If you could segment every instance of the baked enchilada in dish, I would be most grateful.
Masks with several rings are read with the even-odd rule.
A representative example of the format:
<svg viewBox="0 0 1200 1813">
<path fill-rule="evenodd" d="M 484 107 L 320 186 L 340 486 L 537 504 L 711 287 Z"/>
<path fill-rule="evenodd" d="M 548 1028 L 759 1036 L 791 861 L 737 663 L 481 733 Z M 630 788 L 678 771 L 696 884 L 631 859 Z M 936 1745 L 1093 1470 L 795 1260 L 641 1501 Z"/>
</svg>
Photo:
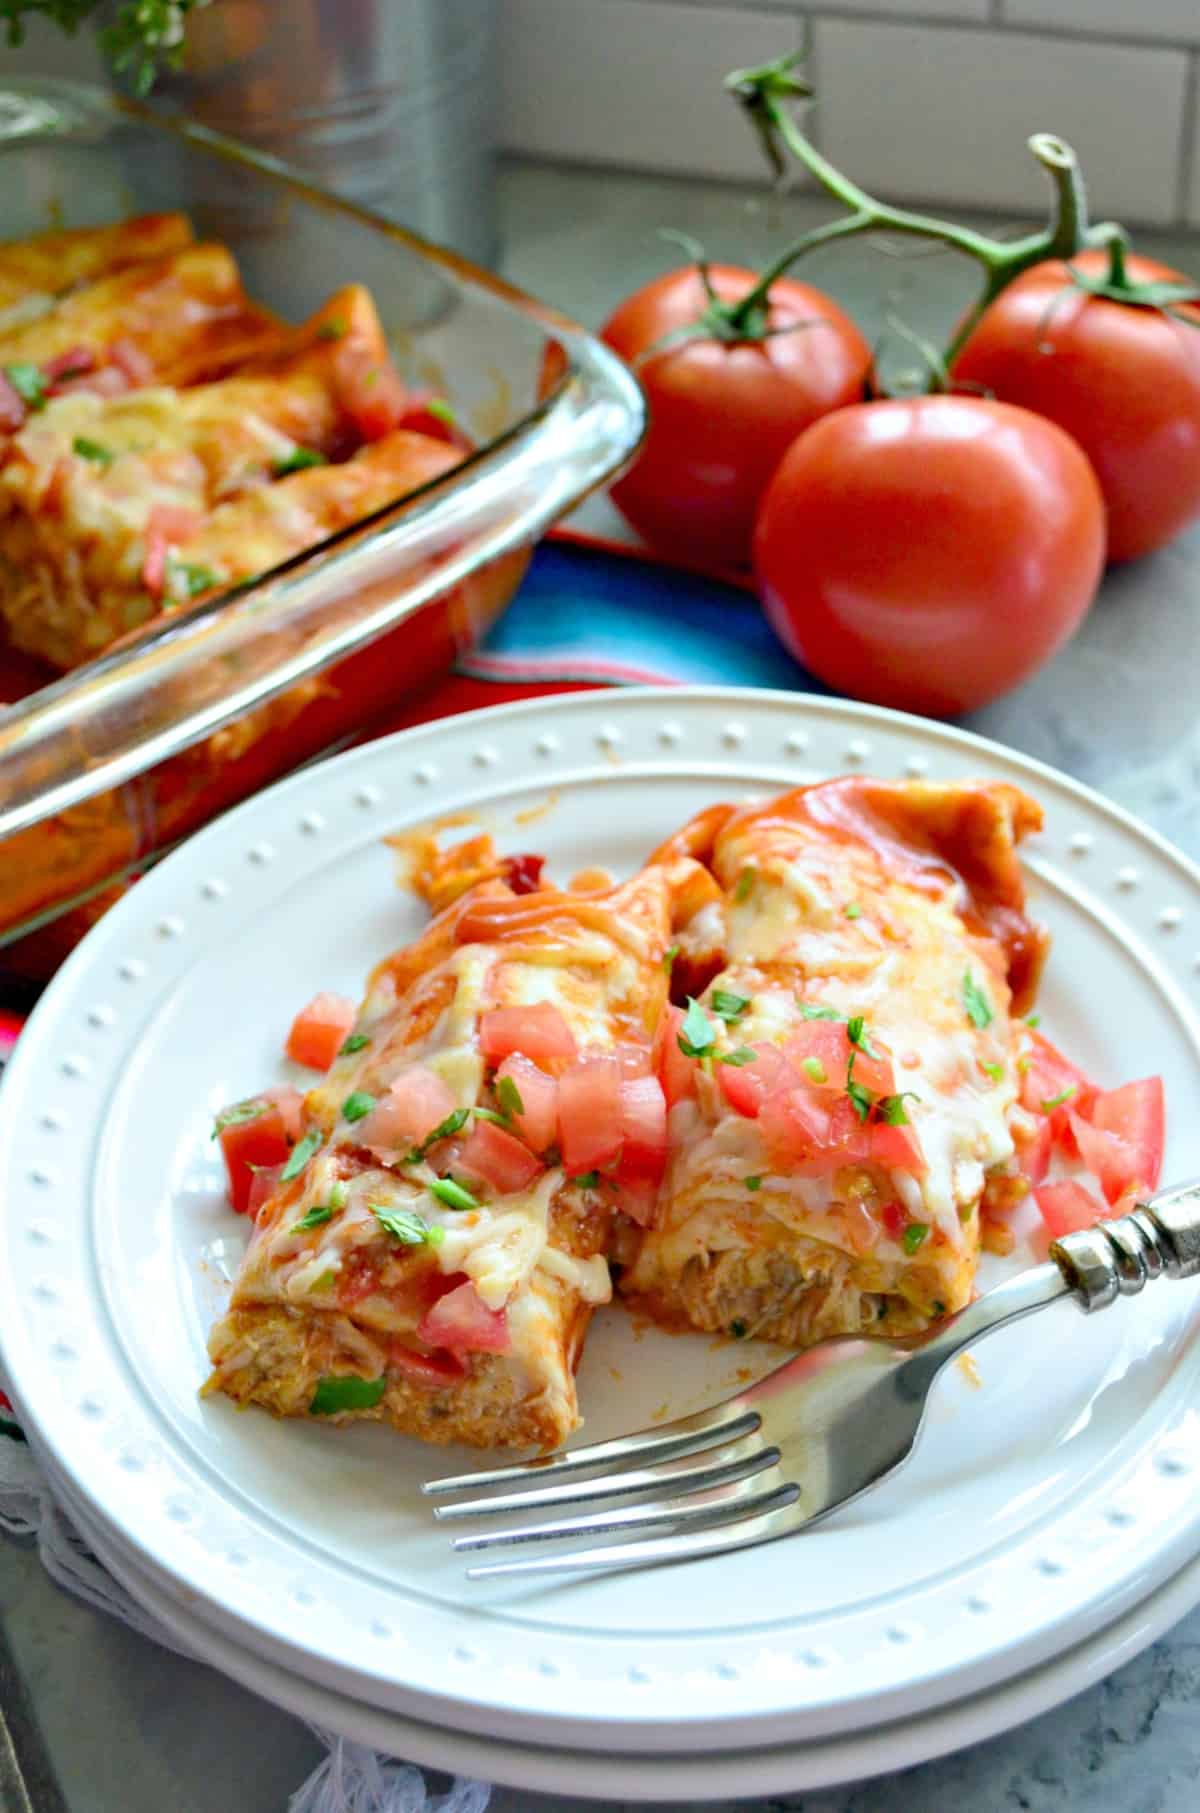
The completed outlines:
<svg viewBox="0 0 1200 1813">
<path fill-rule="evenodd" d="M 408 392 L 395 369 L 371 295 L 359 284 L 347 284 L 301 327 L 282 323 L 247 297 L 233 256 L 220 244 L 194 244 L 185 217 L 166 215 L 0 246 L 0 621 L 11 645 L 62 670 L 87 662 L 160 613 L 253 578 L 441 476 L 460 461 L 470 443 L 425 397 Z"/>
<path fill-rule="evenodd" d="M 293 1050 L 325 1061 L 322 1039 L 345 1032 L 325 1081 L 299 1103 L 260 1098 L 224 1116 L 221 1131 L 236 1190 L 247 1186 L 246 1154 L 285 1162 L 253 1173 L 253 1232 L 226 1314 L 212 1332 L 210 1390 L 288 1415 L 381 1420 L 431 1441 L 553 1447 L 578 1424 L 574 1368 L 592 1309 L 610 1298 L 608 1259 L 614 1217 L 623 1202 L 643 1213 L 661 1174 L 666 1142 L 666 1102 L 652 1070 L 652 1039 L 666 1001 L 672 879 L 659 865 L 614 888 L 584 894 L 536 885 L 536 866 L 500 862 L 485 837 L 419 864 L 419 885 L 437 912 L 424 936 L 380 963 L 352 1023 L 319 999 L 293 1034 Z"/>
<path fill-rule="evenodd" d="M 1025 917 L 1016 844 L 1041 822 L 1038 806 L 1011 787 L 896 784 L 850 778 L 793 791 L 762 806 L 706 812 L 667 846 L 706 861 L 723 892 L 719 921 L 708 907 L 680 933 L 681 952 L 691 964 L 715 948 L 721 965 L 699 1000 L 672 1016 L 670 1162 L 653 1223 L 630 1244 L 622 1290 L 661 1321 L 800 1344 L 862 1331 L 910 1335 L 967 1303 L 973 1286 L 984 1194 L 1015 1158 L 1012 1119 L 1018 1109 L 1017 1018 L 1032 996 L 1044 943 Z"/>
</svg>

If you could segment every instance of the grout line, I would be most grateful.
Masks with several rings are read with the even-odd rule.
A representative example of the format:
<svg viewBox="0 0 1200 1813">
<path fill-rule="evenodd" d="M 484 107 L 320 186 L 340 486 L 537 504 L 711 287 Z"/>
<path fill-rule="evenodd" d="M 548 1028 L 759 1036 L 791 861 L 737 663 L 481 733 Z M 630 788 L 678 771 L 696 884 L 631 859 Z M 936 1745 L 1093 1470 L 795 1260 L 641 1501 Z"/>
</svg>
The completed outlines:
<svg viewBox="0 0 1200 1813">
<path fill-rule="evenodd" d="M 957 30 L 994 36 L 999 32 L 1059 43 L 1149 51 L 1164 50 L 1191 53 L 1200 48 L 1200 37 L 1179 37 L 1168 34 L 1148 37 L 1106 26 L 1098 29 L 1061 27 L 1041 21 L 1027 22 L 1012 19 L 1006 12 L 1007 0 L 990 0 L 988 18 L 950 16 L 917 11 L 899 13 L 866 5 L 849 10 L 822 12 L 818 2 L 816 10 L 805 14 L 810 22 L 884 25 L 939 30 Z M 760 19 L 771 15 L 787 16 L 788 0 L 732 0 L 665 0 L 667 4 L 699 10 L 714 10 L 755 13 Z M 648 0 L 650 5 L 664 0 Z"/>
<path fill-rule="evenodd" d="M 1184 92 L 1180 139 L 1180 159 L 1177 194 L 1177 219 L 1182 224 L 1188 224 L 1190 206 L 1199 198 L 1192 194 L 1192 174 L 1197 148 L 1198 85 L 1200 83 L 1200 54 L 1193 51 L 1189 56 Z"/>
</svg>

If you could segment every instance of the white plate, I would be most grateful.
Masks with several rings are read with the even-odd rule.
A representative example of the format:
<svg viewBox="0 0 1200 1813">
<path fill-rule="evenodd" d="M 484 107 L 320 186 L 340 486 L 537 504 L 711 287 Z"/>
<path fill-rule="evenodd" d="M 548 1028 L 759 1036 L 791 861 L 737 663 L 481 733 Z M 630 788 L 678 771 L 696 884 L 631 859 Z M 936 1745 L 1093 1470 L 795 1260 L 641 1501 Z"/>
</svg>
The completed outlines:
<svg viewBox="0 0 1200 1813">
<path fill-rule="evenodd" d="M 145 1608 L 159 1618 L 176 1641 L 247 1688 L 317 1726 L 411 1762 L 525 1790 L 621 1801 L 703 1800 L 815 1790 L 911 1766 L 988 1739 L 1058 1705 L 1117 1670 L 1170 1629 L 1200 1602 L 1200 1559 L 1196 1559 L 1113 1624 L 1048 1663 L 993 1690 L 901 1722 L 832 1739 L 767 1749 L 687 1755 L 568 1751 L 519 1744 L 430 1726 L 341 1697 L 239 1646 L 200 1621 L 141 1569 L 130 1552 L 89 1525 L 87 1508 L 51 1470 L 55 1487 L 99 1558 Z"/>
<path fill-rule="evenodd" d="M 197 1401 L 205 1333 L 238 1227 L 224 1211 L 208 1124 L 212 1108 L 278 1072 L 278 1045 L 292 1009 L 318 985 L 355 993 L 367 964 L 418 927 L 417 905 L 393 890 L 381 833 L 443 811 L 477 807 L 508 845 L 546 849 L 558 875 L 597 862 L 622 872 L 699 803 L 842 770 L 1010 777 L 1045 802 L 1049 827 L 1028 858 L 1035 899 L 1058 938 L 1043 1002 L 1049 1028 L 1103 1080 L 1163 1070 L 1173 1111 L 1167 1175 L 1200 1171 L 1197 926 L 1200 876 L 1151 833 L 1062 776 L 959 732 L 844 702 L 765 693 L 676 690 L 562 698 L 441 723 L 337 757 L 249 803 L 184 846 L 103 920 L 49 990 L 22 1039 L 0 1100 L 1 1255 L 11 1287 L 2 1333 L 4 1366 L 38 1442 L 86 1496 L 97 1528 L 120 1531 L 218 1633 L 343 1696 L 429 1722 L 537 1744 L 631 1751 L 725 1750 L 829 1737 L 899 1719 L 1012 1679 L 1113 1621 L 1195 1554 L 1200 1496 L 1196 1293 L 1167 1283 L 1088 1321 L 1065 1303 L 980 1350 L 981 1391 L 956 1373 L 939 1393 L 916 1458 L 898 1479 L 806 1537 L 687 1568 L 558 1584 L 468 1583 L 414 1489 L 422 1476 L 463 1463 L 373 1428 L 338 1432 Z M 581 1382 L 593 1437 L 726 1392 L 746 1356 L 700 1338 L 641 1337 L 614 1312 L 599 1321 Z M 558 802 L 535 822 L 514 822 L 555 790 Z"/>
</svg>

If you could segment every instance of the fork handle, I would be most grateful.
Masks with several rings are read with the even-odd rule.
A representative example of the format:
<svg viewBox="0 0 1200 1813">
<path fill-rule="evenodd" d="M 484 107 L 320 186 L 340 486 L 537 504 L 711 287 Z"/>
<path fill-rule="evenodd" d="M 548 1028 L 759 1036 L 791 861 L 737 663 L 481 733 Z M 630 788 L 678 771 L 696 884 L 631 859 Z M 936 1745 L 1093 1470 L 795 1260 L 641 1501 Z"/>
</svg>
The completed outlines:
<svg viewBox="0 0 1200 1813">
<path fill-rule="evenodd" d="M 1138 1294 L 1148 1282 L 1163 1275 L 1176 1280 L 1200 1275 L 1200 1178 L 1157 1195 L 1124 1216 L 1063 1237 L 1050 1246 L 1050 1257 L 1058 1266 L 1071 1291 L 1085 1312 L 1106 1308 L 1120 1296 Z"/>
<path fill-rule="evenodd" d="M 1064 1297 L 1072 1297 L 1086 1313 L 1106 1308 L 1120 1297 L 1138 1294 L 1148 1281 L 1163 1276 L 1181 1280 L 1200 1275 L 1200 1179 L 1194 1179 L 1138 1205 L 1130 1214 L 1063 1237 L 1050 1245 L 1050 1261 L 1014 1277 L 980 1297 L 950 1319 L 931 1336 L 918 1340 L 896 1376 L 914 1396 L 927 1391 L 934 1377 L 952 1358 L 984 1337 Z"/>
</svg>

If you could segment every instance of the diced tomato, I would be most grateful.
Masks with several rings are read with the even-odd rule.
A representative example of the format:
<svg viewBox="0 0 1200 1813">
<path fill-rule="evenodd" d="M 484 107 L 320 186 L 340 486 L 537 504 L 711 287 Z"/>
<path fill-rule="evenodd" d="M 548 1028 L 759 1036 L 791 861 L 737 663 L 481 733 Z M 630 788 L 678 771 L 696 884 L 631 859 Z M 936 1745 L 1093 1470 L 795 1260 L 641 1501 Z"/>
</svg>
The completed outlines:
<svg viewBox="0 0 1200 1813">
<path fill-rule="evenodd" d="M 26 407 L 20 395 L 4 373 L 0 370 L 0 433 L 16 433 L 24 424 L 26 417 Z"/>
<path fill-rule="evenodd" d="M 772 1094 L 785 1086 L 801 1087 L 805 1080 L 793 1070 L 778 1048 L 760 1044 L 753 1062 L 742 1066 L 723 1064 L 715 1067 L 720 1086 L 731 1107 L 748 1118 L 758 1117 L 763 1102 Z"/>
<path fill-rule="evenodd" d="M 131 387 L 129 379 L 117 366 L 109 364 L 75 376 L 63 376 L 52 386 L 52 394 L 57 397 L 72 394 L 85 394 L 104 397 L 113 397 L 127 394 Z"/>
<path fill-rule="evenodd" d="M 619 1090 L 622 1149 L 618 1178 L 621 1183 L 643 1180 L 658 1183 L 665 1169 L 667 1156 L 667 1104 L 661 1084 L 654 1076 L 622 1077 Z"/>
<path fill-rule="evenodd" d="M 929 1170 L 916 1131 L 911 1125 L 892 1125 L 882 1121 L 872 1121 L 869 1125 L 870 1158 L 879 1164 L 894 1169 L 905 1171 L 915 1176 L 923 1175 Z"/>
<path fill-rule="evenodd" d="M 847 1097 L 826 1099 L 805 1087 L 797 1086 L 776 1091 L 763 1102 L 758 1118 L 772 1160 L 781 1167 L 802 1175 L 823 1175 L 848 1162 L 867 1159 L 870 1154 L 870 1129 L 860 1121 Z"/>
<path fill-rule="evenodd" d="M 154 383 L 156 375 L 155 367 L 148 354 L 129 337 L 119 337 L 108 346 L 108 357 L 111 364 L 121 371 L 128 381 L 131 388 L 142 388 Z"/>
<path fill-rule="evenodd" d="M 251 1175 L 251 1181 L 245 1211 L 251 1220 L 256 1220 L 260 1210 L 274 1193 L 278 1185 L 284 1168 L 283 1163 L 271 1166 L 256 1168 Z"/>
<path fill-rule="evenodd" d="M 355 1005 L 349 998 L 331 993 L 323 992 L 317 994 L 298 1014 L 292 1024 L 285 1046 L 286 1055 L 295 1062 L 319 1071 L 327 1071 L 332 1065 L 342 1044 L 352 1028 L 355 1017 Z"/>
<path fill-rule="evenodd" d="M 807 1061 L 816 1072 L 816 1076 L 804 1069 L 803 1074 L 811 1086 L 841 1092 L 845 1091 L 848 1063 L 853 1050 L 844 1023 L 818 1020 L 803 1023 L 789 1038 L 784 1048 L 784 1055 L 794 1070 L 801 1071 Z M 856 1077 L 859 1064 L 863 1059 L 856 1060 Z"/>
<path fill-rule="evenodd" d="M 654 1067 L 659 1077 L 668 1107 L 695 1093 L 695 1061 L 686 1057 L 679 1047 L 678 1041 L 684 1018 L 682 1010 L 669 1004 L 664 1010 L 656 1032 L 652 1056 Z"/>
<path fill-rule="evenodd" d="M 410 392 L 404 411 L 396 425 L 401 428 L 441 440 L 466 452 L 472 450 L 473 443 L 452 417 L 448 420 L 446 414 L 429 406 L 438 400 L 432 391 Z"/>
<path fill-rule="evenodd" d="M 622 1137 L 620 1070 L 616 1059 L 609 1053 L 590 1053 L 577 1058 L 558 1081 L 559 1145 L 568 1174 L 584 1173 L 611 1165 L 620 1154 Z"/>
<path fill-rule="evenodd" d="M 902 1236 L 908 1224 L 909 1218 L 906 1210 L 899 1201 L 894 1199 L 884 1204 L 880 1212 L 880 1218 L 886 1231 L 897 1242 Z"/>
<path fill-rule="evenodd" d="M 460 1163 L 502 1196 L 527 1189 L 545 1168 L 520 1139 L 490 1121 L 476 1121 L 462 1148 Z"/>
<path fill-rule="evenodd" d="M 393 1341 L 389 1346 L 387 1356 L 388 1370 L 398 1373 L 416 1383 L 436 1388 L 458 1381 L 466 1375 L 467 1369 L 463 1359 L 446 1348 L 440 1347 L 427 1354 L 423 1354 L 399 1341 Z"/>
<path fill-rule="evenodd" d="M 1106 1216 L 1105 1206 L 1084 1186 L 1073 1180 L 1043 1185 L 1034 1191 L 1035 1200 L 1044 1222 L 1052 1237 L 1058 1238 L 1068 1233 L 1090 1227 Z"/>
<path fill-rule="evenodd" d="M 1040 1120 L 1036 1133 L 1019 1148 L 1021 1171 L 1031 1186 L 1037 1186 L 1044 1181 L 1049 1167 L 1052 1143 L 1052 1128 L 1049 1118 Z"/>
<path fill-rule="evenodd" d="M 254 1099 L 263 1103 L 262 1110 L 251 1118 L 232 1122 L 221 1127 L 218 1137 L 226 1169 L 228 1197 L 235 1213 L 248 1213 L 255 1173 L 252 1167 L 273 1167 L 285 1164 L 293 1143 L 283 1109 L 279 1104 L 265 1096 Z"/>
<path fill-rule="evenodd" d="M 343 1264 L 337 1278 L 337 1300 L 340 1307 L 352 1308 L 374 1294 L 379 1288 L 379 1264 L 373 1252 L 359 1249 L 350 1253 Z"/>
<path fill-rule="evenodd" d="M 174 505 L 155 505 L 149 514 L 145 534 L 145 550 L 141 577 L 146 590 L 156 599 L 161 598 L 165 589 L 167 557 L 170 547 L 186 540 L 198 530 L 202 521 L 196 512 Z"/>
<path fill-rule="evenodd" d="M 528 853 L 506 857 L 501 864 L 502 877 L 514 894 L 521 895 L 536 892 L 541 885 L 541 875 L 545 861 L 544 856 Z"/>
<path fill-rule="evenodd" d="M 502 1061 L 497 1071 L 497 1084 L 505 1077 L 509 1078 L 519 1094 L 523 1111 L 513 1117 L 513 1127 L 533 1152 L 543 1153 L 554 1142 L 557 1128 L 557 1081 L 521 1053 L 513 1053 Z"/>
<path fill-rule="evenodd" d="M 165 589 L 166 565 L 168 546 L 166 536 L 161 530 L 147 527 L 145 541 L 145 551 L 141 575 L 143 586 L 155 601 L 161 598 Z"/>
<path fill-rule="evenodd" d="M 41 369 L 47 391 L 53 393 L 63 380 L 86 375 L 95 371 L 97 362 L 95 352 L 87 346 L 78 345 L 44 362 Z"/>
<path fill-rule="evenodd" d="M 1161 1171 L 1165 1137 L 1165 1110 L 1162 1077 L 1154 1076 L 1096 1095 L 1085 1112 L 1091 1123 L 1100 1131 L 1120 1141 L 1130 1154 L 1129 1170 L 1123 1188 L 1135 1186 L 1149 1191 L 1157 1186 Z"/>
<path fill-rule="evenodd" d="M 620 1042 L 612 1048 L 613 1054 L 616 1058 L 623 1078 L 628 1079 L 650 1077 L 654 1071 L 653 1054 L 650 1046 L 631 1042 Z"/>
<path fill-rule="evenodd" d="M 281 1085 L 261 1092 L 262 1098 L 271 1103 L 281 1116 L 285 1134 L 291 1143 L 298 1142 L 304 1129 L 303 1105 L 304 1099 L 302 1093 L 289 1085 Z"/>
<path fill-rule="evenodd" d="M 658 1184 L 648 1179 L 633 1180 L 621 1177 L 617 1205 L 623 1213 L 643 1228 L 655 1225 L 659 1200 Z"/>
<path fill-rule="evenodd" d="M 403 418 L 410 399 L 395 369 L 374 350 L 348 338 L 337 347 L 333 363 L 334 384 L 340 406 L 363 441 L 375 441 L 398 427 Z"/>
<path fill-rule="evenodd" d="M 1083 1111 L 1098 1091 L 1083 1072 L 1072 1063 L 1035 1029 L 1029 1035 L 1032 1043 L 1021 1085 L 1021 1102 L 1031 1113 L 1055 1113 L 1044 1106 L 1070 1090 L 1069 1105 L 1077 1111 Z M 1064 1114 L 1058 1130 L 1060 1135 L 1066 1127 L 1066 1118 Z"/>
<path fill-rule="evenodd" d="M 482 1300 L 472 1283 L 466 1282 L 440 1298 L 425 1315 L 418 1327 L 418 1337 L 433 1348 L 445 1348 L 456 1355 L 472 1352 L 502 1353 L 509 1351 L 510 1341 L 505 1310 L 493 1311 Z"/>
<path fill-rule="evenodd" d="M 547 1002 L 528 1006 L 491 1009 L 482 1015 L 479 1024 L 479 1042 L 484 1058 L 496 1062 L 517 1051 L 538 1063 L 574 1058 L 577 1049 L 575 1040 L 560 1010 Z"/>
<path fill-rule="evenodd" d="M 362 1145 L 392 1150 L 418 1144 L 446 1120 L 456 1106 L 454 1096 L 442 1078 L 426 1066 L 414 1065 L 398 1074 L 387 1091 L 357 1126 L 357 1138 Z"/>
</svg>

